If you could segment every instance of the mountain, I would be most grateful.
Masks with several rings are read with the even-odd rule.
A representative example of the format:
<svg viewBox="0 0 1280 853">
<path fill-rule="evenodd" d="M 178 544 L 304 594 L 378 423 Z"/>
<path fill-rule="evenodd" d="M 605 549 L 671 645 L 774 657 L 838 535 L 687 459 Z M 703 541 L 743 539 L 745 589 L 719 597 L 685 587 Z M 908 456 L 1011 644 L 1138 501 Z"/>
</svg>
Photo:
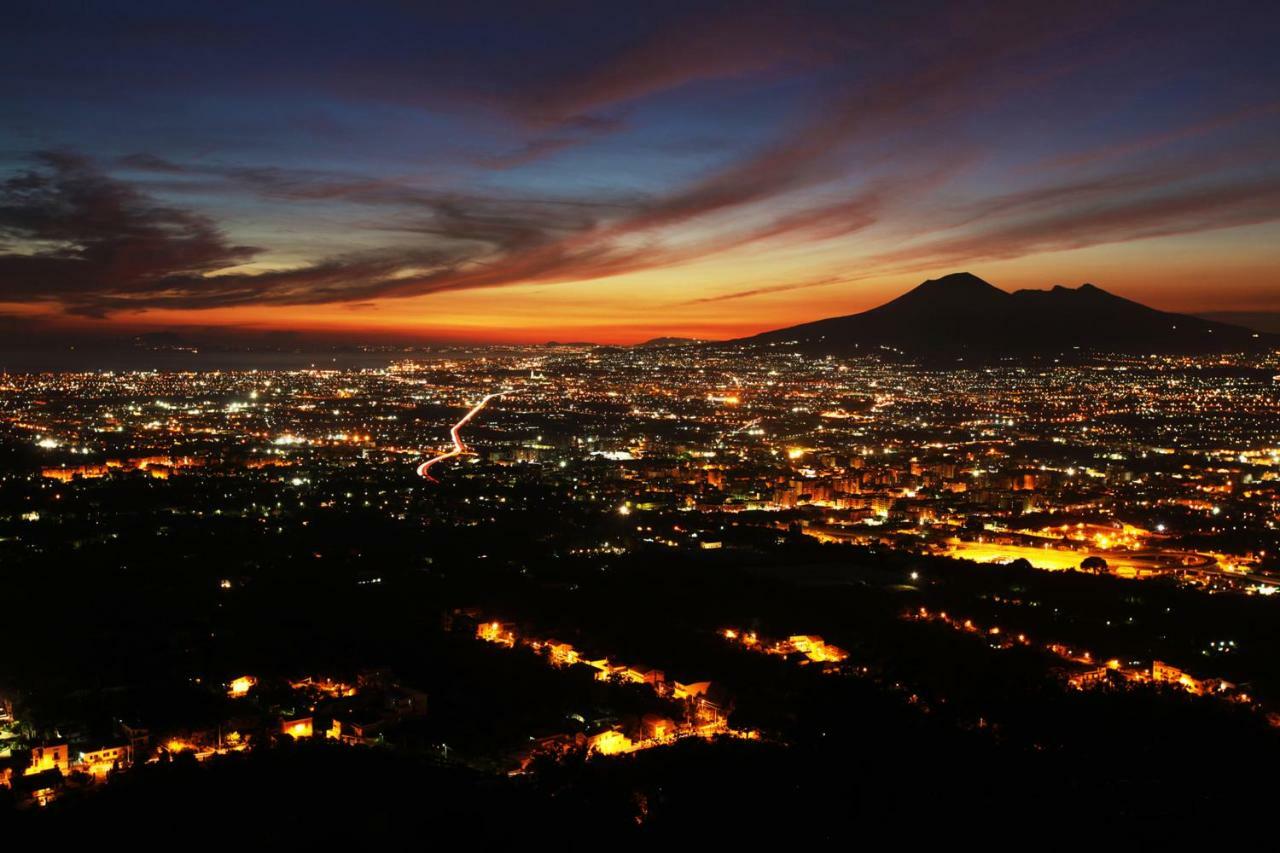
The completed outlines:
<svg viewBox="0 0 1280 853">
<path fill-rule="evenodd" d="M 699 339 L 680 337 L 672 337 L 668 336 L 655 338 L 633 345 L 633 348 L 677 347 L 703 343 Z"/>
<path fill-rule="evenodd" d="M 1021 290 L 1009 293 L 965 271 L 927 281 L 888 303 L 862 313 L 826 319 L 764 333 L 732 342 L 738 344 L 787 345 L 812 354 L 847 354 L 892 351 L 914 356 L 977 357 L 1072 354 L 1084 352 L 1187 354 L 1270 350 L 1280 348 L 1280 337 L 1231 324 L 1159 311 L 1087 284 L 1074 289 L 1058 285 L 1049 290 Z"/>
</svg>

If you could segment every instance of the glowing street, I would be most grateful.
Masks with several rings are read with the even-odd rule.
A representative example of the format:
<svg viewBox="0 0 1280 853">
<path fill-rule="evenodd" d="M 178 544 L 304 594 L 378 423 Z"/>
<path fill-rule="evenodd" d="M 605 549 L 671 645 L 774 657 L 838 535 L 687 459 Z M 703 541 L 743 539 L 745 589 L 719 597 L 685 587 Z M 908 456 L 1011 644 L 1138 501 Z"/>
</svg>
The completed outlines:
<svg viewBox="0 0 1280 853">
<path fill-rule="evenodd" d="M 429 474 L 429 469 L 436 464 L 468 452 L 460 436 L 460 430 L 492 400 L 502 396 L 508 392 L 498 392 L 487 395 L 461 418 L 450 430 L 450 434 L 454 447 L 450 450 L 425 461 L 418 466 L 417 474 L 433 482 L 438 482 Z"/>
</svg>

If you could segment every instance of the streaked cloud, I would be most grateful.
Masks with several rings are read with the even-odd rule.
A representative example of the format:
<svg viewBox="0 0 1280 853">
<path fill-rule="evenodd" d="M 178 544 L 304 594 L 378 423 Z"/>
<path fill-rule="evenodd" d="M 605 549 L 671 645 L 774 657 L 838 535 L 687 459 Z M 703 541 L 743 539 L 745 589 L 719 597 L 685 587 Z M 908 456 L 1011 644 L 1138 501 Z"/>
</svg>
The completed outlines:
<svg viewBox="0 0 1280 853">
<path fill-rule="evenodd" d="M 0 47 L 0 71 L 27 81 L 0 110 L 0 305 L 109 327 L 151 312 L 199 324 L 201 317 L 311 316 L 324 305 L 358 322 L 412 302 L 422 324 L 440 322 L 428 299 L 453 298 L 459 327 L 482 326 L 486 309 L 553 325 L 550 291 L 571 291 L 578 325 L 592 310 L 618 328 L 659 322 L 697 324 L 767 321 L 774 306 L 821 312 L 838 296 L 863 298 L 865 283 L 1060 254 L 1194 236 L 1206 271 L 1233 269 L 1251 310 L 1280 303 L 1280 294 L 1255 271 L 1268 268 L 1268 241 L 1245 247 L 1248 262 L 1222 264 L 1242 251 L 1222 233 L 1279 222 L 1276 17 L 1255 5 L 1212 14 L 1193 4 L 918 2 L 888 5 L 694 2 L 623 10 L 576 3 L 544 11 L 504 4 L 428 9 L 405 5 L 373 6 L 356 19 L 323 7 L 288 20 L 291 38 L 280 40 L 281 16 L 257 4 L 230 3 L 218 16 L 140 0 L 124 18 L 89 7 L 71 18 L 36 3 L 20 9 Z M 524 302 L 516 313 L 503 302 L 517 291 Z M 649 317 L 614 317 L 626 304 Z"/>
</svg>

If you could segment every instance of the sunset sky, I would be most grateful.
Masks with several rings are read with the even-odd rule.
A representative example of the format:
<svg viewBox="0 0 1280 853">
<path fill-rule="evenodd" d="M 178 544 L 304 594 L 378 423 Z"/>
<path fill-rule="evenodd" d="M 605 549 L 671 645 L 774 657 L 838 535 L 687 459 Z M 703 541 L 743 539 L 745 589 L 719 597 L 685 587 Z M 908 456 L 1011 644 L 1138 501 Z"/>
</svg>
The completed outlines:
<svg viewBox="0 0 1280 853">
<path fill-rule="evenodd" d="M 1280 313 L 1280 14 L 1272 3 L 324 3 L 43 2 L 7 2 L 0 48 L 0 326 L 21 335 L 129 333 L 139 330 L 282 331 L 373 340 L 633 342 L 660 335 L 724 338 L 871 307 L 930 277 L 966 269 L 1006 289 L 1087 282 L 1169 311 Z"/>
</svg>

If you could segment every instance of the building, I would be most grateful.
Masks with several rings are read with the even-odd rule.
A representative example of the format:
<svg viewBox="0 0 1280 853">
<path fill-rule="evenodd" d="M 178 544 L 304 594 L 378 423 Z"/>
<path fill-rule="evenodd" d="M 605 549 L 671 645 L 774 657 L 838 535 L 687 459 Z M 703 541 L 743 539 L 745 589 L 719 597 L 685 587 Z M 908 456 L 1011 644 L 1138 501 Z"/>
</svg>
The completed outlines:
<svg viewBox="0 0 1280 853">
<path fill-rule="evenodd" d="M 297 739 L 311 738 L 314 734 L 312 717 L 308 716 L 291 719 L 286 719 L 281 721 L 281 733 Z"/>
<path fill-rule="evenodd" d="M 588 738 L 588 749 L 591 753 L 604 755 L 617 754 L 629 751 L 635 747 L 633 741 L 620 731 L 612 730 L 606 730 Z"/>
<path fill-rule="evenodd" d="M 732 699 L 724 688 L 717 683 L 709 681 L 689 683 L 675 682 L 673 694 L 675 698 L 685 700 L 691 703 L 694 719 L 703 724 L 718 725 L 726 721 L 732 709 Z"/>
<path fill-rule="evenodd" d="M 34 775 L 55 769 L 64 775 L 70 771 L 69 747 L 66 743 L 41 746 L 32 748 L 30 763 L 23 775 Z"/>
<path fill-rule="evenodd" d="M 119 745 L 106 747 L 86 752 L 80 752 L 77 759 L 76 769 L 82 771 L 100 779 L 114 770 L 127 766 L 130 762 L 128 745 Z"/>
</svg>

